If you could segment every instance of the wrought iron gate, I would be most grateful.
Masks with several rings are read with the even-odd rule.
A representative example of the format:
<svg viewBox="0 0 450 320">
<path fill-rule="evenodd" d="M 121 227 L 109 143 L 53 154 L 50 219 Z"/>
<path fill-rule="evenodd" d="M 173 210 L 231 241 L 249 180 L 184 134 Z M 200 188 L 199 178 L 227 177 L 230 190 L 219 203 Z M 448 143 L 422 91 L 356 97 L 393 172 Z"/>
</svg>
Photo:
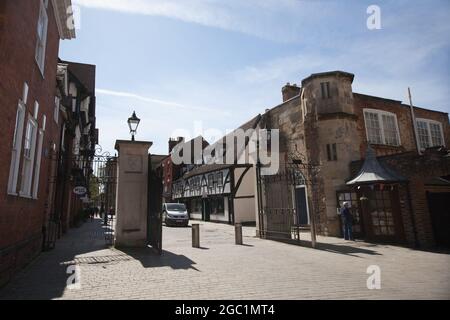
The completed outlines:
<svg viewBox="0 0 450 320">
<path fill-rule="evenodd" d="M 110 245 L 114 243 L 114 225 L 117 176 L 117 157 L 111 155 L 107 152 L 102 152 L 101 146 L 97 146 L 94 150 L 81 150 L 75 155 L 70 152 L 61 152 L 50 157 L 50 173 L 48 193 L 48 201 L 47 222 L 43 229 L 44 240 L 43 249 L 49 250 L 54 248 L 57 239 L 71 227 L 76 226 L 89 219 L 91 214 L 101 216 L 104 230 L 105 242 Z"/>
<path fill-rule="evenodd" d="M 91 189 L 90 187 L 92 205 L 94 209 L 98 210 L 103 221 L 103 225 L 105 240 L 107 245 L 114 245 L 114 234 L 116 218 L 116 202 L 117 170 L 117 157 L 113 157 L 108 154 L 104 154 L 100 155 L 96 155 L 93 160 L 93 173 L 91 177 Z M 94 190 L 98 190 L 98 192 L 92 191 Z"/>
<path fill-rule="evenodd" d="M 149 157 L 149 166 L 148 189 L 148 208 L 147 231 L 147 241 L 150 246 L 155 249 L 156 252 L 161 255 L 162 253 L 162 192 L 163 194 L 162 180 L 161 176 L 152 168 L 151 164 L 150 155 Z"/>
<path fill-rule="evenodd" d="M 258 231 L 260 238 L 286 240 L 295 240 L 300 241 L 300 235 L 301 231 L 311 231 L 315 236 L 316 222 L 316 213 L 318 197 L 317 186 L 317 176 L 320 168 L 316 165 L 308 164 L 302 155 L 297 153 L 293 154 L 289 154 L 285 163 L 280 164 L 280 169 L 278 173 L 274 175 L 260 175 L 260 168 L 257 168 L 257 192 L 259 207 L 258 219 L 259 225 Z"/>
</svg>

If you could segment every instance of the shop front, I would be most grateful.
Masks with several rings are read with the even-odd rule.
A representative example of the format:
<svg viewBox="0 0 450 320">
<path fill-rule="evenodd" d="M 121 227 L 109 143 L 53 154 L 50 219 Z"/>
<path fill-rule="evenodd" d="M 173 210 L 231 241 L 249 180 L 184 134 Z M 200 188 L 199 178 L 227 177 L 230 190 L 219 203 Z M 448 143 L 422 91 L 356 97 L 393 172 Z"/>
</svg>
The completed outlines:
<svg viewBox="0 0 450 320">
<path fill-rule="evenodd" d="M 393 171 L 384 167 L 378 162 L 373 149 L 369 147 L 366 158 L 362 168 L 356 177 L 347 183 L 348 189 L 346 190 L 337 192 L 338 203 L 341 208 L 346 201 L 349 205 L 353 218 L 353 230 L 356 238 L 362 239 L 375 242 L 384 242 L 401 243 L 405 242 L 405 237 L 403 228 L 402 207 L 408 205 L 407 197 L 400 196 L 400 194 L 408 196 L 407 187 L 407 180 Z"/>
<path fill-rule="evenodd" d="M 223 222 L 230 223 L 231 219 L 229 201 L 232 189 L 231 186 L 231 176 L 233 169 L 226 167 L 221 167 L 221 169 L 209 172 L 202 173 L 194 176 L 186 177 L 175 182 L 173 192 L 173 196 L 175 200 L 180 201 L 186 204 L 191 219 L 207 221 Z"/>
<path fill-rule="evenodd" d="M 234 165 L 217 164 L 213 165 L 203 165 L 187 173 L 173 184 L 173 200 L 185 203 L 192 219 L 233 224 L 236 223 L 255 223 L 255 199 L 254 195 L 255 179 L 255 172 L 253 167 L 248 165 Z"/>
<path fill-rule="evenodd" d="M 372 185 L 363 185 L 356 187 L 356 190 L 341 191 L 337 193 L 339 206 L 342 207 L 345 202 L 349 203 L 350 208 L 353 218 L 353 229 L 354 237 L 358 239 L 363 239 L 376 242 L 384 242 L 401 243 L 405 241 L 404 237 L 403 224 L 401 213 L 401 200 L 399 196 L 399 191 L 400 185 L 395 185 L 376 184 Z"/>
</svg>

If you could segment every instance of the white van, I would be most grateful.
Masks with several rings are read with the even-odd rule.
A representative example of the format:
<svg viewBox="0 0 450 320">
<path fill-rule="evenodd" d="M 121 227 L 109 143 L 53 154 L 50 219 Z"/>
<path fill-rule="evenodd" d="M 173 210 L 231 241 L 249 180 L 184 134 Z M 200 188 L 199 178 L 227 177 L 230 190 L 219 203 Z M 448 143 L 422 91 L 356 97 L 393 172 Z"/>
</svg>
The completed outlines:
<svg viewBox="0 0 450 320">
<path fill-rule="evenodd" d="M 189 220 L 189 215 L 187 210 L 185 204 L 179 203 L 164 203 L 162 210 L 162 216 L 163 220 L 167 226 L 173 225 L 177 225 L 188 226 Z"/>
</svg>

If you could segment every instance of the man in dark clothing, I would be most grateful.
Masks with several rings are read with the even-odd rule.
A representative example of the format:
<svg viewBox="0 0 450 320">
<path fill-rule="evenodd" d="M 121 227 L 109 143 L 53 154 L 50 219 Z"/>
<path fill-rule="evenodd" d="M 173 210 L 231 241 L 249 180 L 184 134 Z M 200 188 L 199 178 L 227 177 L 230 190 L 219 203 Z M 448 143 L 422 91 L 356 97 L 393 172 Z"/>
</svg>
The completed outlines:
<svg viewBox="0 0 450 320">
<path fill-rule="evenodd" d="M 344 232 L 344 239 L 347 240 L 354 240 L 353 237 L 352 229 L 353 223 L 353 217 L 349 208 L 349 204 L 348 202 L 344 202 L 343 206 L 341 209 L 341 216 L 343 224 Z"/>
</svg>

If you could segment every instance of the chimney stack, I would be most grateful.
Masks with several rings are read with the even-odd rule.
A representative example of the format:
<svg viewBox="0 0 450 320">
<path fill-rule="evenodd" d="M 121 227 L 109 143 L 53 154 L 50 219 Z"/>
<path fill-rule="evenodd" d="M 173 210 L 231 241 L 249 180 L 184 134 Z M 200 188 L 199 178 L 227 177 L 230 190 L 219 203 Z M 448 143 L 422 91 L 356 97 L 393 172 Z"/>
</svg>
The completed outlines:
<svg viewBox="0 0 450 320">
<path fill-rule="evenodd" d="M 169 154 L 171 153 L 175 146 L 184 141 L 184 137 L 179 137 L 175 138 L 170 138 L 169 141 Z"/>
<path fill-rule="evenodd" d="M 293 84 L 292 86 L 289 82 L 282 88 L 282 92 L 283 102 L 285 102 L 300 94 L 301 90 L 301 88 L 296 85 L 298 84 Z"/>
</svg>

